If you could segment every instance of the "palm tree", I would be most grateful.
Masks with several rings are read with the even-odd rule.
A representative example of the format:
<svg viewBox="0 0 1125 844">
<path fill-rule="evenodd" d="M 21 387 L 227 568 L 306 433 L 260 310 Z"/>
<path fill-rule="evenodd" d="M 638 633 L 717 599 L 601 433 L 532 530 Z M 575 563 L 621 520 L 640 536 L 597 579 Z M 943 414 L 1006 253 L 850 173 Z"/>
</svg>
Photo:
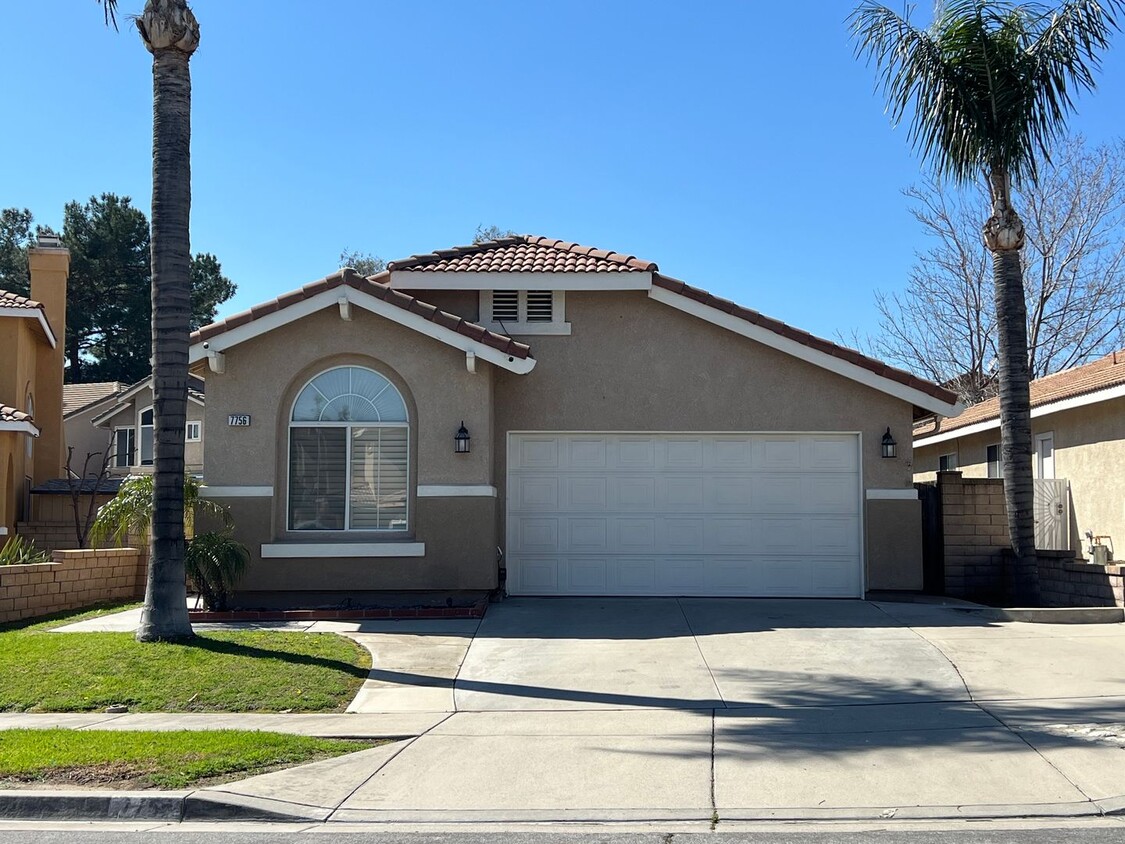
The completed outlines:
<svg viewBox="0 0 1125 844">
<path fill-rule="evenodd" d="M 153 56 L 153 182 L 151 227 L 154 423 L 154 509 L 152 521 L 150 561 L 141 623 L 136 634 L 139 641 L 184 639 L 194 635 L 187 614 L 184 554 L 184 452 L 188 373 L 188 347 L 190 312 L 190 121 L 191 87 L 189 62 L 199 42 L 200 29 L 185 0 L 148 0 L 135 23 L 145 46 Z M 116 26 L 116 0 L 102 0 L 107 22 Z"/>
<path fill-rule="evenodd" d="M 1010 539 L 1016 562 L 1010 598 L 1021 603 L 1038 602 L 1038 574 L 1034 537 L 1032 463 L 1026 313 L 1020 251 L 1024 244 L 1024 226 L 1012 202 L 1012 183 L 1035 182 L 1037 158 L 1048 158 L 1052 144 L 1063 134 L 1068 116 L 1073 112 L 1072 90 L 1093 90 L 1100 52 L 1107 47 L 1122 0 L 1071 0 L 1052 8 L 1003 0 L 938 0 L 930 27 L 922 30 L 883 5 L 865 1 L 850 17 L 858 54 L 866 54 L 875 64 L 890 114 L 896 123 L 911 109 L 909 141 L 939 175 L 964 184 L 983 177 L 991 198 L 991 213 L 982 230 L 984 245 L 992 255 L 997 320 L 1004 488 Z"/>
</svg>

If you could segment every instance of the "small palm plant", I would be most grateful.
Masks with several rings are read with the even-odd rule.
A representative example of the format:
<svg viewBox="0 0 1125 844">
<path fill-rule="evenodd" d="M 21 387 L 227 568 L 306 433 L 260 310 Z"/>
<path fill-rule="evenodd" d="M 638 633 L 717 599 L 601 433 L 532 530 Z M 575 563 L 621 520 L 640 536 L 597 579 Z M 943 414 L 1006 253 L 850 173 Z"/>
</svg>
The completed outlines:
<svg viewBox="0 0 1125 844">
<path fill-rule="evenodd" d="M 52 562 L 52 555 L 48 552 L 37 548 L 32 540 L 28 540 L 21 536 L 15 535 L 10 538 L 6 544 L 0 546 L 0 566 L 23 565 L 46 563 Z"/>
<path fill-rule="evenodd" d="M 249 550 L 232 536 L 233 522 L 228 509 L 214 501 L 201 496 L 199 482 L 189 476 L 184 479 L 185 532 L 189 538 L 185 550 L 185 566 L 187 577 L 199 592 L 208 610 L 224 609 L 234 588 L 249 561 Z M 154 484 L 152 475 L 131 476 L 123 482 L 116 496 L 101 508 L 90 532 L 91 545 L 95 548 L 111 540 L 119 546 L 132 537 L 146 541 L 152 519 L 154 495 Z M 220 529 L 195 535 L 195 520 L 202 515 L 222 522 Z"/>
</svg>

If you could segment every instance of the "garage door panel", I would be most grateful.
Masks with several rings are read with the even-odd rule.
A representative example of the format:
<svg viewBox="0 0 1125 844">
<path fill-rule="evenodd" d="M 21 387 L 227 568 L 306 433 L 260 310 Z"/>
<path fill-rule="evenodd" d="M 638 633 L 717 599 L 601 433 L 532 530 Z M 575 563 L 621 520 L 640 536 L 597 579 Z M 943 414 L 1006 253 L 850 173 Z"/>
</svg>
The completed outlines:
<svg viewBox="0 0 1125 844">
<path fill-rule="evenodd" d="M 858 440 L 854 435 L 764 434 L 679 435 L 561 434 L 531 436 L 531 448 L 516 434 L 509 449 L 509 587 L 516 594 L 855 596 L 862 594 L 860 499 Z"/>
</svg>

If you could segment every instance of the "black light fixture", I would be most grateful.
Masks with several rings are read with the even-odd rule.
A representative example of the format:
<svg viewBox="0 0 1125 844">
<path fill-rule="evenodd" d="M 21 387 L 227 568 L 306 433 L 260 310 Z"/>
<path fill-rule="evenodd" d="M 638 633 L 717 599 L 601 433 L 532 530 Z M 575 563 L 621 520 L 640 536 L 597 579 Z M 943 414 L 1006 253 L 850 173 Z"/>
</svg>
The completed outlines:
<svg viewBox="0 0 1125 844">
<path fill-rule="evenodd" d="M 455 453 L 460 454 L 470 453 L 470 442 L 471 438 L 462 420 L 461 425 L 455 436 Z"/>
<path fill-rule="evenodd" d="M 888 427 L 881 440 L 881 454 L 883 458 L 895 458 L 897 453 L 897 446 L 896 442 L 892 436 L 889 427 Z"/>
</svg>

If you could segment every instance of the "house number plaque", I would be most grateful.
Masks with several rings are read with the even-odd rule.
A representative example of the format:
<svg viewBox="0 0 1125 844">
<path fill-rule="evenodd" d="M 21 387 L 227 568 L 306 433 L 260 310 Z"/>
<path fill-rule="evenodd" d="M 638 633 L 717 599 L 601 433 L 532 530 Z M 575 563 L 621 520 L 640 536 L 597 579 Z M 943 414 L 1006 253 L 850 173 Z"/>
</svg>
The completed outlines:
<svg viewBox="0 0 1125 844">
<path fill-rule="evenodd" d="M 230 414 L 228 417 L 228 425 L 236 427 L 247 427 L 251 425 L 251 416 L 247 414 Z"/>
</svg>

